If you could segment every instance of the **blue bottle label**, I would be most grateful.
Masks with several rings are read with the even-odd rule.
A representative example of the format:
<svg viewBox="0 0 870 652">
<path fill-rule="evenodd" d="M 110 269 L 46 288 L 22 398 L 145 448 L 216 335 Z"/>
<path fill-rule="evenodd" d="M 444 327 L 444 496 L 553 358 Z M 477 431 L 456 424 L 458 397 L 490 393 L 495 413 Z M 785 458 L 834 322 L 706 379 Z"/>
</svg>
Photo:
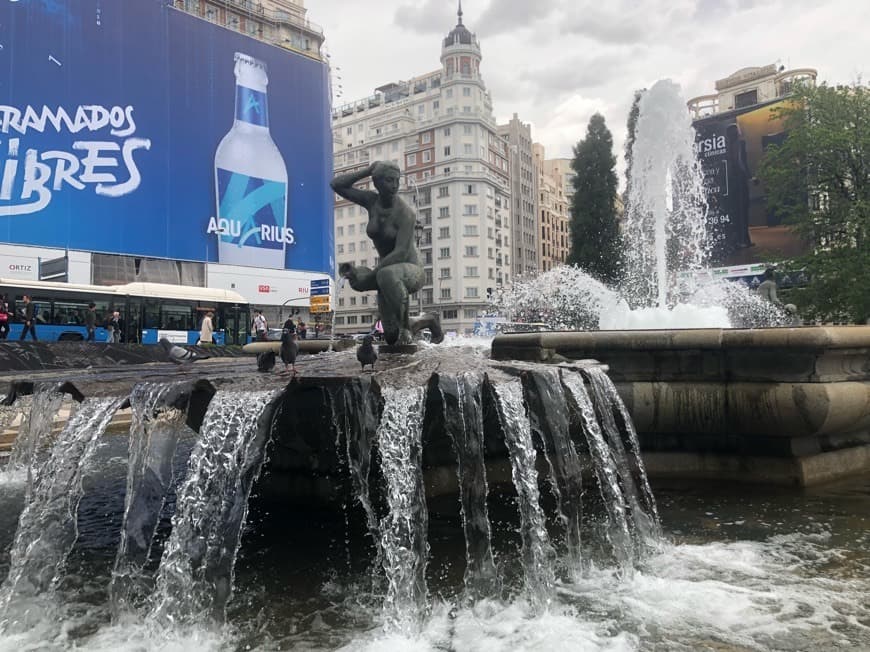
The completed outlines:
<svg viewBox="0 0 870 652">
<path fill-rule="evenodd" d="M 223 169 L 217 167 L 217 175 L 220 223 L 226 227 L 220 237 L 222 242 L 264 249 L 282 249 L 285 244 L 293 244 L 293 231 L 286 226 L 286 183 L 257 178 Z"/>
<path fill-rule="evenodd" d="M 242 121 L 259 126 L 268 127 L 268 111 L 267 94 L 241 85 L 236 85 L 236 119 Z"/>
</svg>

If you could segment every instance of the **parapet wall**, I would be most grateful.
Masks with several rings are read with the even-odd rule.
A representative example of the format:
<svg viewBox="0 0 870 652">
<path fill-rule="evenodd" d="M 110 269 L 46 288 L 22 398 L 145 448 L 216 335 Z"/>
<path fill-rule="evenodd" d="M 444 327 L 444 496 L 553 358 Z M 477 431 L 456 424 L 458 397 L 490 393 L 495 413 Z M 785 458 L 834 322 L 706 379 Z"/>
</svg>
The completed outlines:
<svg viewBox="0 0 870 652">
<path fill-rule="evenodd" d="M 870 326 L 730 330 L 558 332 L 498 335 L 493 341 L 493 358 L 545 361 L 594 358 L 609 366 L 609 374 L 632 414 L 651 472 L 791 484 L 811 484 L 870 469 Z"/>
</svg>

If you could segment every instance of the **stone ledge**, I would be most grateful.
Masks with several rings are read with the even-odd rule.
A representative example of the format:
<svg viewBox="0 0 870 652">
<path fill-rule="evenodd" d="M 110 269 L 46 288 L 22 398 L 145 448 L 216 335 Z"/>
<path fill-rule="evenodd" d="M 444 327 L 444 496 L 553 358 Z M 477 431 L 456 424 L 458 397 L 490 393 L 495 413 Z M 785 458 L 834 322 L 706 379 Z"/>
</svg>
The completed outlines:
<svg viewBox="0 0 870 652">
<path fill-rule="evenodd" d="M 795 458 L 754 457 L 705 453 L 673 452 L 666 453 L 646 452 L 643 456 L 648 475 L 653 479 L 663 478 L 700 479 L 746 483 L 791 486 L 812 486 L 870 472 L 870 444 L 842 450 Z"/>
</svg>

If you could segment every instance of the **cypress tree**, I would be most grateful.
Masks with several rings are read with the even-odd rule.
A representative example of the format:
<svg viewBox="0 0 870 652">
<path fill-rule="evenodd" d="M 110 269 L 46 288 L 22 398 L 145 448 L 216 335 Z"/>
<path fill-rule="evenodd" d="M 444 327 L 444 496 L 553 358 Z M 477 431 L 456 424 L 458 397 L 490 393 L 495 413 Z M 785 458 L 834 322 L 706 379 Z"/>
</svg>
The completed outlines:
<svg viewBox="0 0 870 652">
<path fill-rule="evenodd" d="M 574 156 L 571 166 L 575 174 L 574 181 L 575 190 L 571 205 L 571 249 L 568 259 L 569 264 L 576 265 L 595 278 L 607 284 L 612 284 L 617 280 L 620 266 L 620 242 L 615 203 L 618 185 L 613 150 L 612 136 L 605 123 L 604 117 L 597 113 L 591 117 L 585 138 L 574 147 Z"/>
</svg>

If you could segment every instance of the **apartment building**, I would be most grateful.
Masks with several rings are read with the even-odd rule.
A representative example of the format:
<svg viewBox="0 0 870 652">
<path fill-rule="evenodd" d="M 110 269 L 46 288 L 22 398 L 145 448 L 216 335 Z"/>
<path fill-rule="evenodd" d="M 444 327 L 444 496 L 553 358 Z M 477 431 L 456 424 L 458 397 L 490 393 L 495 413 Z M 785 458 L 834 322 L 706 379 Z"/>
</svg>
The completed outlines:
<svg viewBox="0 0 870 652">
<path fill-rule="evenodd" d="M 392 161 L 403 171 L 401 195 L 417 211 L 417 242 L 423 259 L 426 278 L 423 289 L 411 298 L 412 311 L 439 311 L 446 332 L 471 333 L 476 319 L 487 307 L 487 295 L 499 284 L 511 281 L 511 198 L 509 146 L 500 136 L 493 116 L 491 98 L 480 71 L 482 53 L 477 37 L 463 24 L 461 7 L 457 24 L 441 42 L 441 68 L 406 80 L 384 84 L 368 97 L 341 106 L 333 110 L 334 162 L 336 175 L 363 168 L 378 160 Z M 378 255 L 366 234 L 367 214 L 363 208 L 335 196 L 336 262 L 372 267 L 378 264 Z M 345 286 L 338 293 L 334 326 L 336 333 L 351 333 L 368 330 L 377 318 L 376 293 L 358 293 Z M 370 180 L 358 187 L 373 188 Z"/>
<path fill-rule="evenodd" d="M 538 254 L 541 272 L 546 272 L 566 262 L 570 248 L 569 223 L 570 215 L 569 206 L 570 200 L 566 194 L 565 180 L 571 178 L 560 171 L 559 158 L 548 162 L 545 157 L 545 147 L 536 142 L 533 146 L 533 153 L 538 182 L 538 211 L 539 215 Z M 573 195 L 573 184 L 570 191 Z"/>
<path fill-rule="evenodd" d="M 699 119 L 731 111 L 746 109 L 778 99 L 787 97 L 791 94 L 793 84 L 797 81 L 815 83 L 817 71 L 811 68 L 799 68 L 787 70 L 784 66 L 770 65 L 743 68 L 715 82 L 715 93 L 700 96 L 690 99 L 687 104 L 694 121 Z"/>
<path fill-rule="evenodd" d="M 307 20 L 303 0 L 174 0 L 174 6 L 209 21 L 273 44 L 319 59 L 324 38 L 323 31 L 321 27 Z"/>
<path fill-rule="evenodd" d="M 530 124 L 522 122 L 515 113 L 509 123 L 498 126 L 498 133 L 508 144 L 510 165 L 512 208 L 511 228 L 513 247 L 513 270 L 514 278 L 535 275 L 539 270 L 537 236 L 539 223 L 538 216 L 538 179 L 533 156 L 531 128 Z"/>
</svg>

